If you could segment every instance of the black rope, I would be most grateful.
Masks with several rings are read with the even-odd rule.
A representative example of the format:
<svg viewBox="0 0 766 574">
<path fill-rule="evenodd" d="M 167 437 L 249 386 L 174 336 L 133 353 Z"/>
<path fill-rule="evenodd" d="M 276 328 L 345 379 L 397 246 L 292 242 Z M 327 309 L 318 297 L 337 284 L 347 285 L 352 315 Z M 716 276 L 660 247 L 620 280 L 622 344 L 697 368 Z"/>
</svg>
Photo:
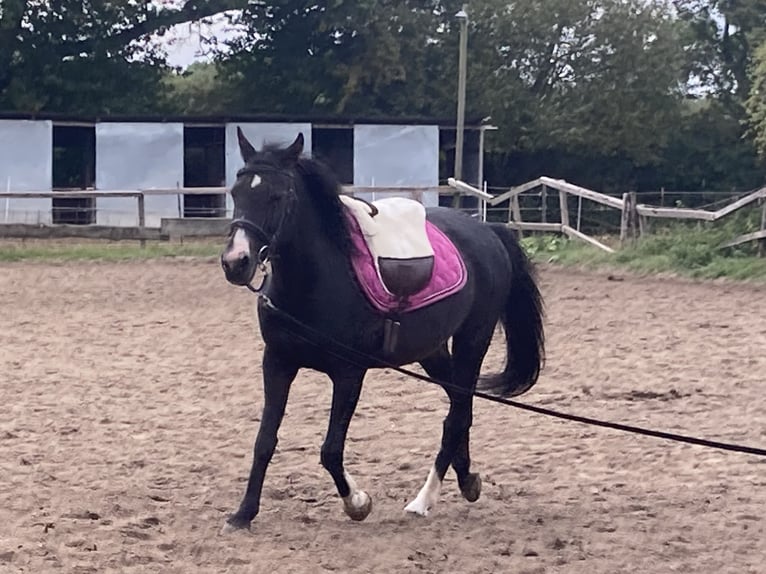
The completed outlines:
<svg viewBox="0 0 766 574">
<path fill-rule="evenodd" d="M 531 405 L 479 391 L 474 391 L 403 368 L 378 358 L 365 354 L 337 341 L 305 324 L 275 306 L 267 296 L 260 294 L 267 307 L 274 312 L 311 336 L 311 337 L 292 330 L 292 334 L 305 342 L 320 348 L 327 350 L 318 339 L 322 339 L 329 348 L 328 352 L 338 358 L 362 368 L 367 368 L 370 362 L 379 364 L 403 374 L 429 383 L 438 385 L 449 391 L 465 395 L 472 395 L 482 399 L 542 415 L 585 424 L 678 442 L 691 444 L 728 451 L 738 452 L 760 456 L 766 456 L 766 449 L 711 440 L 617 423 L 558 411 L 539 406 Z M 339 349 L 334 351 L 332 347 Z"/>
</svg>

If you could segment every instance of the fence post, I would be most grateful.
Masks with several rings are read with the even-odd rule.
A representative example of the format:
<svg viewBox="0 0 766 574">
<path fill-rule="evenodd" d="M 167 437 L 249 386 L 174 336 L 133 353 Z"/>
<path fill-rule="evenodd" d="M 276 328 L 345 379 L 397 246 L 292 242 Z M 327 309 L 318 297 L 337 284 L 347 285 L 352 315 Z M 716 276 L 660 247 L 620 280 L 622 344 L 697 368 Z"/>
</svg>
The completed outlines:
<svg viewBox="0 0 766 574">
<path fill-rule="evenodd" d="M 633 242 L 636 237 L 637 218 L 636 203 L 636 192 L 628 192 L 623 194 L 623 205 L 621 221 L 620 242 L 623 246 L 628 242 Z"/>
<path fill-rule="evenodd" d="M 547 186 L 542 184 L 541 197 L 541 220 L 543 223 L 547 223 Z"/>
<path fill-rule="evenodd" d="M 518 195 L 514 195 L 511 200 L 511 210 L 509 216 L 509 220 L 511 219 L 510 214 L 512 214 L 513 218 L 517 223 L 521 223 L 522 221 L 519 198 Z M 520 238 L 523 237 L 523 232 L 520 228 L 518 231 L 518 235 Z"/>
<path fill-rule="evenodd" d="M 143 193 L 139 192 L 137 196 L 138 204 L 138 221 L 140 232 L 143 237 L 145 229 L 145 198 Z M 146 240 L 142 238 L 140 241 L 140 245 L 143 249 L 146 244 Z"/>
<path fill-rule="evenodd" d="M 568 206 L 568 197 L 566 192 L 559 190 L 560 209 L 561 215 L 561 224 L 568 227 L 570 226 Z"/>
<path fill-rule="evenodd" d="M 760 228 L 762 232 L 766 230 L 766 198 L 762 200 L 763 205 L 762 208 L 761 220 L 761 224 Z M 759 241 L 758 255 L 762 257 L 766 257 L 766 238 L 764 238 Z"/>
</svg>

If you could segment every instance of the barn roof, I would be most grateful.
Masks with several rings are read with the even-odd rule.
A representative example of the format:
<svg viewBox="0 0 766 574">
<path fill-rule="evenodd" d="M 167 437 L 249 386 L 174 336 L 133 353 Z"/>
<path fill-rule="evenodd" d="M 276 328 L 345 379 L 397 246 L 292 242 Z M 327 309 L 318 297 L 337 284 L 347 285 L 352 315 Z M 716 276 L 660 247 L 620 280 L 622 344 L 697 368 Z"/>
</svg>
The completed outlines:
<svg viewBox="0 0 766 574">
<path fill-rule="evenodd" d="M 48 120 L 61 123 L 76 123 L 91 124 L 109 122 L 132 122 L 202 124 L 249 123 L 309 123 L 326 126 L 350 127 L 356 124 L 419 125 L 437 125 L 443 128 L 455 128 L 456 122 L 455 118 L 420 116 L 344 115 L 300 114 L 237 114 L 215 115 L 164 115 L 156 114 L 134 115 L 109 114 L 97 115 L 84 115 L 49 112 L 9 112 L 0 111 L 0 120 Z M 489 118 L 470 117 L 465 119 L 465 129 L 490 129 Z"/>
</svg>

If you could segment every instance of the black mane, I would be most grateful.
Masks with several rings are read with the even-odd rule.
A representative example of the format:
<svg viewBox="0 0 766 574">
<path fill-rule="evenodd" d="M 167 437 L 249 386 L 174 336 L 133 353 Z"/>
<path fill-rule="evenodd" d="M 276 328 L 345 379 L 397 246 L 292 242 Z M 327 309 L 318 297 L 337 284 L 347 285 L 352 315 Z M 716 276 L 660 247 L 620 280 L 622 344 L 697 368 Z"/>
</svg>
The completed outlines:
<svg viewBox="0 0 766 574">
<path fill-rule="evenodd" d="M 309 196 L 323 223 L 323 228 L 337 247 L 344 253 L 351 253 L 352 243 L 344 206 L 339 197 L 341 190 L 341 185 L 332 171 L 324 163 L 308 157 L 301 157 L 297 162 L 296 170 L 303 181 Z"/>
<path fill-rule="evenodd" d="M 340 200 L 341 186 L 333 171 L 326 164 L 307 156 L 302 156 L 298 159 L 295 169 L 297 175 L 301 180 L 314 209 L 318 212 L 319 218 L 323 223 L 323 229 L 341 252 L 347 254 L 352 253 L 353 246 L 344 207 Z M 276 167 L 284 164 L 286 149 L 279 144 L 272 142 L 264 142 L 263 146 L 253 163 L 262 163 Z"/>
</svg>

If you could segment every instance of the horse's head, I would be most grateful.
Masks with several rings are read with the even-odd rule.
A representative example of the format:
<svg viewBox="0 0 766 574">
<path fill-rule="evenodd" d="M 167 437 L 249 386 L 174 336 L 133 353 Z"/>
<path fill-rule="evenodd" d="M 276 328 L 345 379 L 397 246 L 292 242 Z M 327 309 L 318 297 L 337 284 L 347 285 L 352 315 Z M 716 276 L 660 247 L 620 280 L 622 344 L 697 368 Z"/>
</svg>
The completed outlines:
<svg viewBox="0 0 766 574">
<path fill-rule="evenodd" d="M 245 165 L 237 174 L 237 178 L 230 191 L 234 203 L 233 218 L 229 239 L 221 257 L 221 263 L 228 281 L 236 285 L 249 285 L 259 265 L 264 263 L 283 229 L 286 219 L 296 199 L 296 176 L 295 169 L 304 147 L 304 136 L 299 133 L 295 141 L 286 148 L 267 146 L 257 152 L 239 127 L 238 136 L 240 152 Z"/>
</svg>

